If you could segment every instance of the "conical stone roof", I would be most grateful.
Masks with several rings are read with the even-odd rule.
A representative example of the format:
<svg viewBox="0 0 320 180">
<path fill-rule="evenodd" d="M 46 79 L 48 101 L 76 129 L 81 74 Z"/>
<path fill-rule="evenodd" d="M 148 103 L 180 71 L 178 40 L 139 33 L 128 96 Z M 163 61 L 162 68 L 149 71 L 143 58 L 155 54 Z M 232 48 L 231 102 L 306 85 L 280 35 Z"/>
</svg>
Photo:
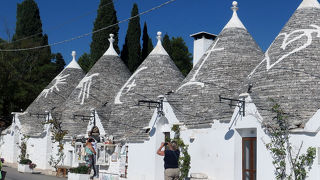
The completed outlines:
<svg viewBox="0 0 320 180">
<path fill-rule="evenodd" d="M 113 102 L 112 107 L 111 115 L 108 121 L 104 121 L 104 126 L 108 135 L 113 135 L 117 139 L 133 140 L 134 141 L 144 140 L 148 137 L 142 132 L 143 127 L 148 126 L 155 109 L 141 106 L 137 106 L 139 100 L 158 100 L 158 95 L 163 95 L 177 87 L 182 81 L 184 77 L 166 52 L 161 43 L 161 32 L 158 32 L 158 42 L 156 46 L 153 50 L 128 80 L 117 93 Z"/>
<path fill-rule="evenodd" d="M 269 110 L 271 109 L 273 103 L 270 99 L 279 104 L 288 115 L 290 123 L 290 128 L 294 128 L 303 127 L 304 123 L 310 119 L 320 106 L 320 77 L 319 73 L 320 63 L 320 6 L 317 0 L 304 0 L 284 27 L 266 52 L 263 60 L 254 70 L 250 75 L 253 86 L 252 98 L 263 118 L 269 120 L 274 117 Z"/>
<path fill-rule="evenodd" d="M 59 107 L 64 103 L 72 91 L 83 77 L 84 77 L 85 73 L 78 64 L 75 59 L 75 51 L 72 52 L 73 59 L 64 69 L 61 73 L 56 76 L 50 83 L 38 96 L 29 106 L 26 110 L 26 114 L 19 116 L 20 121 L 22 126 L 22 133 L 30 135 L 37 135 L 43 131 L 43 124 L 42 124 L 45 120 L 45 116 L 50 112 Z"/>
<path fill-rule="evenodd" d="M 126 66 L 120 58 L 113 48 L 113 43 L 114 41 L 112 33 L 109 40 L 110 42 L 110 47 L 106 52 L 95 64 L 86 75 L 80 82 L 73 91 L 67 100 L 62 108 L 61 118 L 62 124 L 62 128 L 68 131 L 68 136 L 80 135 L 81 134 L 86 134 L 89 116 L 91 116 L 91 109 L 97 109 L 102 107 L 100 106 L 105 106 L 112 101 L 115 94 L 127 80 L 131 74 Z M 88 121 L 82 121 L 83 118 Z"/>
<path fill-rule="evenodd" d="M 215 120 L 231 120 L 232 115 L 234 108 L 229 106 L 230 101 L 221 101 L 224 103 L 220 103 L 219 96 L 227 98 L 238 99 L 242 88 L 247 86 L 245 82 L 247 76 L 260 60 L 264 54 L 237 16 L 237 2 L 233 2 L 233 16 L 200 60 L 173 94 L 168 97 L 170 101 L 176 101 L 171 103 L 170 103 L 179 121 L 182 122 L 190 128 L 195 128 L 208 127 Z"/>
</svg>

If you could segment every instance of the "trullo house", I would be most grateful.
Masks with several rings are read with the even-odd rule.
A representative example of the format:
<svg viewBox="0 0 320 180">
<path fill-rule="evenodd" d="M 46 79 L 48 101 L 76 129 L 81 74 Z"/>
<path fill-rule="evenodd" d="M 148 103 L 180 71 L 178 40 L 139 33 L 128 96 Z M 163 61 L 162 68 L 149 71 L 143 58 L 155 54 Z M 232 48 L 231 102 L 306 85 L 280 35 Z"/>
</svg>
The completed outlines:
<svg viewBox="0 0 320 180">
<path fill-rule="evenodd" d="M 50 127 L 46 122 L 50 120 L 55 109 L 62 105 L 79 82 L 85 75 L 83 71 L 76 61 L 75 57 L 76 55 L 75 51 L 72 51 L 73 60 L 66 66 L 62 72 L 57 75 L 29 106 L 23 113 L 14 113 L 12 125 L 1 135 L 1 140 L 4 144 L 1 147 L 1 156 L 3 156 L 7 162 L 13 163 L 17 163 L 19 159 L 20 150 L 19 147 L 23 141 L 27 146 L 27 157 L 37 164 L 37 168 L 44 169 L 48 169 L 52 168 L 48 165 L 48 160 L 51 154 L 52 146 Z"/>
<path fill-rule="evenodd" d="M 97 132 L 97 139 L 99 142 L 99 134 L 102 138 L 105 134 L 105 130 L 100 119 L 96 118 L 97 109 L 104 107 L 109 108 L 108 104 L 111 102 L 116 93 L 129 78 L 131 74 L 126 66 L 115 51 L 113 46 L 114 38 L 113 40 L 114 35 L 111 33 L 109 39 L 110 45 L 106 52 L 103 55 L 94 65 L 86 75 L 75 88 L 63 105 L 59 108 L 60 114 L 58 118 L 62 123 L 62 129 L 68 132 L 65 137 L 64 151 L 66 155 L 65 160 L 63 164 L 69 166 L 76 166 L 84 160 L 80 155 L 83 144 L 85 141 L 84 137 L 88 137 L 88 133 L 92 131 L 94 127 Z"/>
<path fill-rule="evenodd" d="M 154 104 L 150 104 L 152 108 L 149 108 L 149 103 L 158 102 L 158 96 L 170 92 L 178 86 L 182 81 L 184 77 L 163 47 L 161 41 L 161 32 L 157 32 L 157 36 L 158 42 L 152 51 L 132 75 L 116 94 L 114 99 L 111 103 L 111 114 L 107 117 L 99 116 L 102 120 L 107 136 L 107 140 L 113 140 L 116 144 L 108 145 L 100 145 L 106 149 L 98 152 L 98 162 L 102 165 L 108 165 L 107 168 L 100 168 L 100 177 L 107 178 L 113 178 L 122 177 L 126 179 L 154 179 L 163 177 L 163 171 L 157 170 L 163 166 L 157 167 L 156 159 L 162 159 L 155 155 L 155 148 L 156 144 L 160 143 L 159 137 L 162 141 L 164 129 L 152 129 L 152 135 L 148 133 L 151 129 L 150 120 L 154 118 L 160 118 L 154 110 Z M 148 165 L 138 165 L 143 162 L 148 162 Z M 107 110 L 103 108 L 99 111 L 102 113 Z M 104 121 L 103 118 L 109 118 Z M 116 146 L 111 149 L 112 145 Z M 138 153 L 142 156 L 137 156 Z"/>
</svg>

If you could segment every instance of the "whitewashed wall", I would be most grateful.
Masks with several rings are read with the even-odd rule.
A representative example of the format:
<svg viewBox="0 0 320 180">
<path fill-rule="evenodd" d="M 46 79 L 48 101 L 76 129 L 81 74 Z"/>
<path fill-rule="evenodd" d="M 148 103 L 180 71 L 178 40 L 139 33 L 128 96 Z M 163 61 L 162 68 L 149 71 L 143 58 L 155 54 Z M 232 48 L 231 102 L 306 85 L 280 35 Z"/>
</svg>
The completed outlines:
<svg viewBox="0 0 320 180">
<path fill-rule="evenodd" d="M 0 138 L 0 156 L 5 159 L 6 162 L 11 163 L 18 163 L 19 160 L 18 157 L 20 155 L 20 151 L 19 146 L 22 136 L 20 132 L 21 125 L 19 119 L 19 115 L 24 113 L 13 113 L 14 117 L 13 116 L 13 121 L 12 125 L 5 130 L 6 133 Z"/>
<path fill-rule="evenodd" d="M 147 180 L 155 179 L 154 180 L 164 180 L 164 173 L 163 175 L 164 170 L 163 157 L 156 154 L 157 150 L 160 146 L 161 142 L 164 142 L 164 136 L 161 124 L 157 123 L 157 125 L 151 131 L 153 135 L 150 136 L 150 140 L 143 143 L 128 143 L 128 179 L 132 180 L 136 179 Z"/>
<path fill-rule="evenodd" d="M 234 180 L 241 179 L 242 175 L 242 137 L 257 137 L 257 179 L 262 180 L 267 180 L 274 179 L 274 168 L 270 152 L 265 148 L 265 144 L 270 140 L 261 127 L 262 118 L 249 96 L 246 100 L 246 116 L 244 117 L 238 114 L 239 109 L 235 108 L 234 114 L 230 122 L 226 122 L 214 121 L 211 128 L 199 129 L 188 129 L 182 126 L 181 129 L 181 136 L 185 143 L 189 145 L 189 153 L 191 156 L 191 166 L 190 173 L 202 173 L 207 175 L 209 179 L 215 179 Z M 165 117 L 158 118 L 156 109 L 149 125 L 151 129 L 150 134 L 150 139 L 142 143 L 128 143 L 128 180 L 163 180 L 163 157 L 157 155 L 156 152 L 164 138 L 163 132 L 167 132 L 171 130 L 172 125 L 179 123 L 169 104 L 165 102 L 164 107 Z M 29 138 L 27 144 L 27 151 L 30 159 L 38 165 L 38 168 L 45 169 L 53 169 L 47 164 L 51 155 L 55 156 L 57 153 L 57 143 L 51 143 L 50 132 L 47 136 L 40 138 Z M 301 152 L 305 153 L 307 147 L 312 146 L 320 150 L 320 136 L 318 132 L 320 128 L 320 123 L 318 120 L 320 117 L 320 113 L 317 112 L 306 125 L 306 129 L 299 130 L 291 135 L 291 142 L 294 147 L 295 152 L 303 140 L 304 145 Z M 19 150 L 16 142 L 20 142 L 21 135 L 19 133 L 18 120 L 11 128 L 11 132 L 1 137 L 0 144 L 0 154 L 6 161 L 15 163 L 19 154 Z M 74 148 L 71 144 L 71 141 L 65 141 L 64 150 L 65 156 L 62 165 L 77 167 L 78 164 L 75 158 Z M 320 176 L 320 158 L 317 150 L 317 156 L 309 175 L 309 180 L 318 179 Z M 105 173 L 117 174 L 119 171 L 119 163 L 111 163 L 109 168 Z"/>
<path fill-rule="evenodd" d="M 164 164 L 163 157 L 156 154 L 157 151 L 161 144 L 165 139 L 164 132 L 170 132 L 173 124 L 177 124 L 178 122 L 170 106 L 166 101 L 163 105 L 165 116 L 163 117 L 158 117 L 157 110 L 155 110 L 152 118 L 149 124 L 150 132 L 149 131 L 150 139 L 142 143 L 128 143 L 128 180 L 137 180 L 135 179 L 144 180 L 164 180 Z M 173 138 L 174 134 L 172 131 L 171 138 Z"/>
<path fill-rule="evenodd" d="M 235 180 L 242 179 L 242 137 L 257 137 L 257 179 L 262 180 L 266 180 L 275 179 L 273 161 L 270 152 L 266 149 L 265 144 L 269 142 L 270 138 L 266 135 L 261 127 L 262 118 L 259 114 L 255 106 L 250 97 L 246 98 L 246 116 L 239 115 L 239 109 L 235 108 L 234 114 L 230 122 L 226 122 L 214 121 L 211 128 L 199 129 L 187 129 L 182 126 L 180 134 L 185 143 L 189 145 L 189 153 L 191 157 L 191 166 L 190 173 L 202 173 L 206 175 L 212 180 L 218 179 L 229 180 Z M 163 158 L 156 155 L 156 151 L 163 139 L 162 134 L 169 129 L 172 125 L 178 122 L 170 106 L 165 102 L 164 107 L 165 116 L 168 120 L 169 125 L 157 124 L 157 131 L 162 133 L 151 136 L 149 141 L 142 143 L 129 143 L 129 156 L 128 179 L 148 179 L 153 180 L 163 179 Z M 301 132 L 291 134 L 291 141 L 295 151 L 300 145 L 301 141 L 305 141 L 301 152 L 305 153 L 308 146 L 320 147 L 320 135 L 316 132 L 311 133 L 309 129 L 309 132 Z M 317 156 L 310 172 L 308 179 L 312 180 L 320 178 L 320 163 L 317 151 Z M 320 123 L 312 121 L 311 122 L 315 130 L 320 129 Z M 150 126 L 155 121 L 155 115 L 150 122 Z"/>
<path fill-rule="evenodd" d="M 17 128 L 13 128 L 13 125 L 11 128 L 7 130 L 8 134 L 5 134 L 1 135 L 0 142 L 0 157 L 4 158 L 6 162 L 11 163 L 17 163 L 18 161 L 18 150 L 19 150 L 18 146 L 20 137 L 19 132 Z"/>
<path fill-rule="evenodd" d="M 31 137 L 27 139 L 27 158 L 29 158 L 32 162 L 36 164 L 38 169 L 49 169 L 51 168 L 49 164 L 49 159 L 52 151 L 51 150 L 52 145 L 51 140 L 50 124 L 46 124 L 45 127 L 46 130 L 43 132 L 42 136 L 38 137 Z"/>
</svg>

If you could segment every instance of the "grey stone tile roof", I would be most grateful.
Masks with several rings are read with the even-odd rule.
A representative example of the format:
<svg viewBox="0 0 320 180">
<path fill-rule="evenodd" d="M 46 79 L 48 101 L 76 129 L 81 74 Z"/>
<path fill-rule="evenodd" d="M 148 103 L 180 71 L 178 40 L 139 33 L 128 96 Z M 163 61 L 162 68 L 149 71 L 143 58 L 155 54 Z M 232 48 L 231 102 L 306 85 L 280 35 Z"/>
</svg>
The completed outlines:
<svg viewBox="0 0 320 180">
<path fill-rule="evenodd" d="M 238 99 L 239 94 L 242 93 L 243 87 L 247 87 L 246 78 L 250 72 L 263 57 L 263 53 L 252 37 L 245 28 L 231 27 L 233 28 L 224 28 L 208 50 L 188 75 L 181 85 L 176 89 L 174 93 L 168 97 L 169 101 L 176 101 L 170 103 L 179 121 L 182 122 L 190 128 L 199 128 L 208 127 L 215 120 L 231 120 L 231 118 L 234 108 L 228 105 L 229 102 L 219 103 L 219 94 L 223 97 Z"/>
<path fill-rule="evenodd" d="M 73 115 L 80 115 L 91 116 L 90 111 L 92 108 L 95 109 L 102 107 L 111 102 L 115 94 L 127 80 L 131 74 L 126 66 L 123 62 L 118 56 L 112 55 L 105 55 L 100 58 L 87 74 L 80 82 L 70 95 L 65 103 L 62 107 L 61 120 L 63 129 L 68 130 L 68 136 L 72 136 L 81 134 L 85 134 L 87 129 L 88 121 L 82 121 L 80 117 L 73 118 Z"/>
<path fill-rule="evenodd" d="M 149 55 L 130 78 L 122 87 L 114 99 L 112 106 L 111 114 L 105 118 L 109 119 L 102 122 L 108 135 L 113 135 L 116 139 L 140 141 L 148 138 L 148 135 L 143 132 L 142 128 L 148 126 L 155 109 L 153 108 L 149 109 L 148 107 L 136 106 L 139 100 L 157 100 L 159 95 L 163 95 L 168 92 L 176 88 L 182 81 L 184 77 L 169 56 L 163 51 L 162 46 L 158 42 L 159 48 L 156 47 L 154 52 Z M 105 112 L 105 110 L 101 108 L 100 112 Z M 100 117 L 104 117 L 99 115 Z"/>
<path fill-rule="evenodd" d="M 43 122 L 45 121 L 45 117 L 42 115 L 38 118 L 35 114 L 45 114 L 47 110 L 49 112 L 61 106 L 66 100 L 72 91 L 77 85 L 82 78 L 83 78 L 85 74 L 81 68 L 65 68 L 62 72 L 53 79 L 50 83 L 40 94 L 26 110 L 27 113 L 18 117 L 21 123 L 23 133 L 29 135 L 37 135 L 43 131 Z"/>
<path fill-rule="evenodd" d="M 276 103 L 280 104 L 284 111 L 288 114 L 291 128 L 303 127 L 304 123 L 310 119 L 320 106 L 320 76 L 319 72 L 320 66 L 320 9 L 318 8 L 306 7 L 308 8 L 298 8 L 276 38 L 267 51 L 263 60 L 251 74 L 252 76 L 251 80 L 253 84 L 253 90 L 252 97 L 254 102 L 258 107 L 259 111 L 265 119 L 270 120 L 273 116 L 270 111 L 272 104 L 269 98 L 273 99 Z"/>
</svg>

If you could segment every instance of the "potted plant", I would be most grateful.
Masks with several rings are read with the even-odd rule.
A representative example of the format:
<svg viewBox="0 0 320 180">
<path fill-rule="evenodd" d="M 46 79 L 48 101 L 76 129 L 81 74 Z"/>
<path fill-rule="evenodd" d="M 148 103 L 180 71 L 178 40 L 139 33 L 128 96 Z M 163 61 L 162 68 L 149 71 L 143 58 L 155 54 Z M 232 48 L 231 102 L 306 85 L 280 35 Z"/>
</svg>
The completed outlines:
<svg viewBox="0 0 320 180">
<path fill-rule="evenodd" d="M 33 164 L 31 160 L 29 159 L 22 159 L 19 161 L 18 168 L 18 172 L 22 172 L 31 173 L 33 172 L 33 168 L 37 167 L 36 166 L 36 164 Z"/>
<path fill-rule="evenodd" d="M 80 167 L 70 169 L 69 173 L 68 174 L 68 180 L 89 180 L 90 178 L 90 176 L 89 172 L 90 168 L 86 166 L 78 166 Z"/>
<path fill-rule="evenodd" d="M 35 168 L 36 168 L 37 165 L 33 163 L 30 163 L 29 166 L 29 168 L 33 170 Z"/>
</svg>

